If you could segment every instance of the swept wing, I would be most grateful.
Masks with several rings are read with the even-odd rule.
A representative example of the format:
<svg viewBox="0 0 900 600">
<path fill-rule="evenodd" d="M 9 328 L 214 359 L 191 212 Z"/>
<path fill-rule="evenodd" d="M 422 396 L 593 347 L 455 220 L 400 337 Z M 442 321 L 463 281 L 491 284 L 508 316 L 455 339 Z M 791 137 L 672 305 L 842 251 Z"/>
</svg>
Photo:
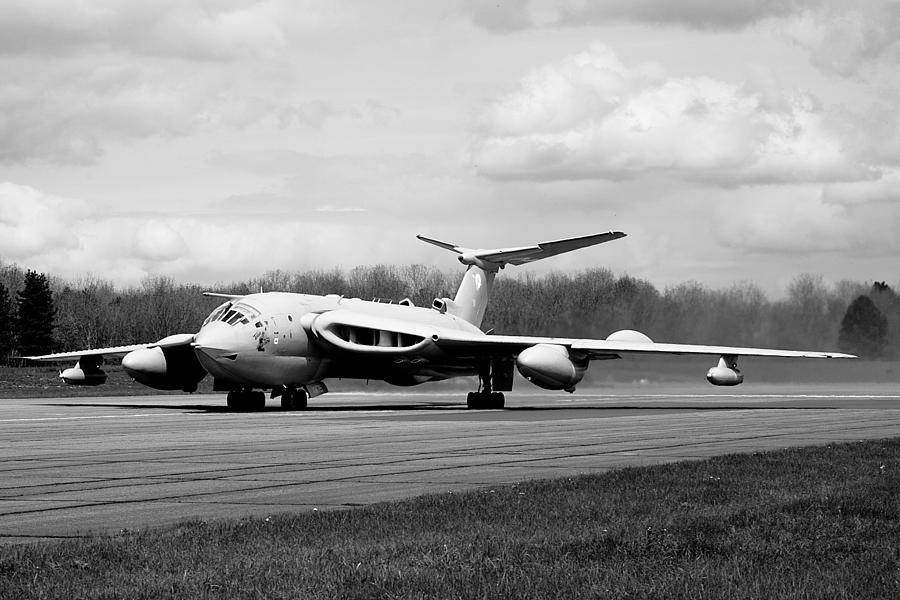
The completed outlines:
<svg viewBox="0 0 900 600">
<path fill-rule="evenodd" d="M 541 344 L 560 346 L 591 359 L 617 358 L 620 354 L 657 354 L 745 356 L 793 358 L 857 358 L 853 355 L 835 352 L 773 349 L 749 347 L 663 343 L 657 343 L 636 332 L 618 332 L 624 336 L 614 334 L 605 340 L 595 339 L 505 335 L 490 335 L 463 329 L 456 329 L 397 319 L 379 317 L 346 309 L 325 312 L 307 323 L 307 330 L 322 341 L 333 344 L 343 350 L 363 354 L 408 353 L 419 342 L 427 341 L 446 355 L 453 358 L 514 357 L 528 348 Z M 339 338 L 335 332 L 349 332 L 354 328 L 364 328 L 376 331 L 385 339 L 391 334 L 410 342 L 382 346 L 354 343 L 346 336 Z"/>
<path fill-rule="evenodd" d="M 530 347 L 540 344 L 547 344 L 561 346 L 577 353 L 582 353 L 592 359 L 614 358 L 622 354 L 720 355 L 795 358 L 857 358 L 850 354 L 816 351 L 769 349 L 764 348 L 663 343 L 649 341 L 607 340 L 529 336 L 488 335 L 481 336 L 464 332 L 446 331 L 435 341 L 436 345 L 449 354 L 460 356 L 508 356 L 517 354 Z"/>
</svg>

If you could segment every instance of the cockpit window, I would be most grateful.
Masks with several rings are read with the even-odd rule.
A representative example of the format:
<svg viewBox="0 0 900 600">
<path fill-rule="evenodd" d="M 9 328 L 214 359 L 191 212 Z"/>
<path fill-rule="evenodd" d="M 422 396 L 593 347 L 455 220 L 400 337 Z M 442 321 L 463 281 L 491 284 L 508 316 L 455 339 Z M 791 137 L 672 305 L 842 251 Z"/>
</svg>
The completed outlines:
<svg viewBox="0 0 900 600">
<path fill-rule="evenodd" d="M 218 307 L 207 317 L 203 323 L 204 326 L 209 323 L 218 319 L 232 306 L 232 302 L 229 301 L 224 303 Z"/>
<path fill-rule="evenodd" d="M 211 313 L 203 323 L 205 325 L 210 322 L 217 321 L 222 321 L 229 325 L 242 324 L 249 324 L 252 320 L 256 320 L 260 314 L 258 310 L 244 303 L 240 302 L 234 304 L 230 302 L 226 302 Z"/>
</svg>

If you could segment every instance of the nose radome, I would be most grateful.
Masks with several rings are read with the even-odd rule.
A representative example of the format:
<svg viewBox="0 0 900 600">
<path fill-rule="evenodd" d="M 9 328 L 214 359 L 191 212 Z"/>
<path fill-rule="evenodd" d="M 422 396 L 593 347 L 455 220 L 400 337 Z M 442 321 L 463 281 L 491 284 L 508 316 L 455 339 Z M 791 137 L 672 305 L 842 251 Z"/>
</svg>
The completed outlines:
<svg viewBox="0 0 900 600">
<path fill-rule="evenodd" d="M 223 354 L 237 351 L 237 342 L 234 329 L 226 323 L 218 321 L 214 321 L 204 326 L 196 335 L 193 345 L 196 349 L 214 357 Z"/>
</svg>

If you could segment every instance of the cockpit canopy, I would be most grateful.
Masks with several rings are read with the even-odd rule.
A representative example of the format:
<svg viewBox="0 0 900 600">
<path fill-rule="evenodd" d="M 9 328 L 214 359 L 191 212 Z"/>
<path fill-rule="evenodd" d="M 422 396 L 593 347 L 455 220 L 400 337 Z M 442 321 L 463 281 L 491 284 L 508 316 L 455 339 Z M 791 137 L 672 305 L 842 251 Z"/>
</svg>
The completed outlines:
<svg viewBox="0 0 900 600">
<path fill-rule="evenodd" d="M 254 308 L 243 302 L 239 302 L 235 303 L 228 301 L 216 308 L 206 319 L 203 323 L 204 326 L 209 323 L 215 321 L 222 321 L 229 325 L 242 324 L 247 324 L 258 319 L 260 312 Z"/>
</svg>

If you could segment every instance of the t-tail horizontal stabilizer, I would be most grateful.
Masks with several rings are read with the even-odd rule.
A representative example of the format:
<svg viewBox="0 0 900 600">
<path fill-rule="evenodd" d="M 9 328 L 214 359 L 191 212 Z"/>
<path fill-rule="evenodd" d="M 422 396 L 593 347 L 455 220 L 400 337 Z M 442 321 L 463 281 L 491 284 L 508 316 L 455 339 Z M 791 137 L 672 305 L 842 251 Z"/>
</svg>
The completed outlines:
<svg viewBox="0 0 900 600">
<path fill-rule="evenodd" d="M 418 239 L 459 254 L 458 260 L 463 264 L 470 265 L 476 265 L 486 270 L 498 270 L 508 264 L 515 265 L 521 265 L 575 250 L 622 238 L 626 236 L 624 232 L 612 231 L 608 232 L 540 243 L 536 245 L 523 247 L 496 249 L 472 249 L 418 235 Z"/>
<path fill-rule="evenodd" d="M 434 301 L 435 308 L 461 318 L 477 326 L 481 324 L 487 305 L 494 278 L 497 272 L 508 264 L 515 265 L 522 265 L 553 256 L 625 237 L 623 232 L 611 231 L 609 232 L 540 243 L 534 246 L 494 249 L 472 249 L 418 235 L 418 239 L 459 254 L 458 260 L 468 268 L 454 299 L 441 298 Z"/>
</svg>

